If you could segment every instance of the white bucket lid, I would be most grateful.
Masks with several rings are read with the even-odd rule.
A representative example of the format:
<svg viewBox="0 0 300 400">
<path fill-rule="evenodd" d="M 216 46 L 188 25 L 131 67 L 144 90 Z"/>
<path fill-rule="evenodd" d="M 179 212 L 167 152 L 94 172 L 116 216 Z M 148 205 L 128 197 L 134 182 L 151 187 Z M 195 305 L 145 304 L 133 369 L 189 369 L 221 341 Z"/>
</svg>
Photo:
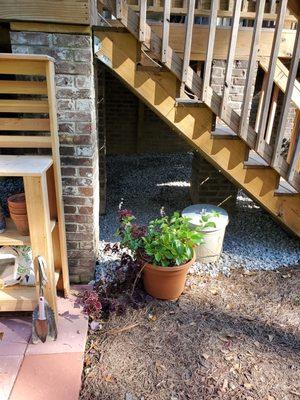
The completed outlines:
<svg viewBox="0 0 300 400">
<path fill-rule="evenodd" d="M 216 212 L 220 215 L 216 217 L 212 217 L 208 220 L 215 223 L 216 227 L 209 227 L 203 230 L 208 231 L 212 231 L 219 230 L 227 226 L 229 221 L 228 214 L 225 210 L 217 206 L 209 204 L 197 204 L 186 207 L 182 212 L 182 216 L 190 219 L 190 224 L 196 226 L 200 226 L 200 216 L 214 212 Z"/>
</svg>

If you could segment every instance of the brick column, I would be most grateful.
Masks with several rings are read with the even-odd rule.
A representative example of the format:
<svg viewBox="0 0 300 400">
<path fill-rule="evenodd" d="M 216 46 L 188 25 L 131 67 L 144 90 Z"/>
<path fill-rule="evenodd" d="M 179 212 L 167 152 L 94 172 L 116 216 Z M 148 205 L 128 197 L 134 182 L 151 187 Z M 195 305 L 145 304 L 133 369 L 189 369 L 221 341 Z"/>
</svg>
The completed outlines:
<svg viewBox="0 0 300 400">
<path fill-rule="evenodd" d="M 98 251 L 99 233 L 99 190 L 98 167 L 98 147 L 95 102 L 94 75 L 92 45 L 92 37 L 85 35 L 34 32 L 11 32 L 12 52 L 26 54 L 46 54 L 52 56 L 55 60 L 57 104 L 61 161 L 62 167 L 63 198 L 65 206 L 65 212 L 70 278 L 72 282 L 86 282 L 92 279 L 96 259 Z"/>
</svg>

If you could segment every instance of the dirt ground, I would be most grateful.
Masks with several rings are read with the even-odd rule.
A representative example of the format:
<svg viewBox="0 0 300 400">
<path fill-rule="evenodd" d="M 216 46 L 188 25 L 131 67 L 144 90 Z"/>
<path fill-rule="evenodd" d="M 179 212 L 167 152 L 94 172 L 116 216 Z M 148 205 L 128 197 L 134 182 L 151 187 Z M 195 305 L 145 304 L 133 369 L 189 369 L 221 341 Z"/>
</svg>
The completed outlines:
<svg viewBox="0 0 300 400">
<path fill-rule="evenodd" d="M 213 278 L 194 276 L 189 276 L 187 289 L 177 302 L 152 301 L 145 308 L 137 310 L 129 308 L 124 316 L 112 316 L 100 331 L 90 333 L 86 354 L 81 400 L 186 400 L 217 399 L 256 399 L 271 400 L 300 399 L 300 266 L 292 269 L 283 269 L 271 272 L 252 272 L 234 271 L 230 277 Z"/>
</svg>

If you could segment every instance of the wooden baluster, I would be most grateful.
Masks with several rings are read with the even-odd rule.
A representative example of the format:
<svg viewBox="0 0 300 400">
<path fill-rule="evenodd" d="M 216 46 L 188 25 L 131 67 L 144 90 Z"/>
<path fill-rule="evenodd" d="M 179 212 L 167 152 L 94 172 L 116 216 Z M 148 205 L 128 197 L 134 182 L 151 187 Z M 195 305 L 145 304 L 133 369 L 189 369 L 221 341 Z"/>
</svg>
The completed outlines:
<svg viewBox="0 0 300 400">
<path fill-rule="evenodd" d="M 180 92 L 180 97 L 183 97 L 184 93 L 185 82 L 187 81 L 188 66 L 189 68 L 191 49 L 192 39 L 194 20 L 195 0 L 189 0 L 188 7 L 188 11 L 186 24 L 185 38 L 184 51 L 182 69 L 181 85 Z"/>
<path fill-rule="evenodd" d="M 243 12 L 247 12 L 248 10 L 248 0 L 243 0 L 242 10 Z"/>
<path fill-rule="evenodd" d="M 165 0 L 164 3 L 163 25 L 162 40 L 162 51 L 161 60 L 163 64 L 167 63 L 167 51 L 169 44 L 169 36 L 170 20 L 171 0 Z"/>
<path fill-rule="evenodd" d="M 207 90 L 210 84 L 212 65 L 214 46 L 216 30 L 217 22 L 217 16 L 219 5 L 219 0 L 212 0 L 211 3 L 210 22 L 209 29 L 209 33 L 207 47 L 205 64 L 204 71 L 203 83 L 202 94 L 202 101 L 205 101 L 206 95 Z"/>
<path fill-rule="evenodd" d="M 228 51 L 226 67 L 224 87 L 223 95 L 220 113 L 221 119 L 225 111 L 228 101 L 229 95 L 232 76 L 233 67 L 235 54 L 237 41 L 241 10 L 242 0 L 236 0 L 234 7 L 232 24 L 231 31 L 230 41 Z"/>
<path fill-rule="evenodd" d="M 264 13 L 265 4 L 265 0 L 258 0 L 256 7 L 256 17 L 253 29 L 253 34 L 250 53 L 248 66 L 247 73 L 246 84 L 244 93 L 240 124 L 240 136 L 246 139 L 247 137 L 248 126 L 249 122 L 248 119 L 250 108 L 254 79 L 257 68 L 257 55 L 259 47 L 259 43 L 261 32 Z"/>
<path fill-rule="evenodd" d="M 278 104 L 278 98 L 280 91 L 279 87 L 276 85 L 275 85 L 272 97 L 270 110 L 269 111 L 269 118 L 265 136 L 265 141 L 268 143 L 270 143 L 275 118 L 277 106 Z"/>
<path fill-rule="evenodd" d="M 258 131 L 260 120 L 261 119 L 262 107 L 265 94 L 268 77 L 268 73 L 266 72 L 265 71 L 262 85 L 262 89 L 260 93 L 258 108 L 256 117 L 255 128 L 254 128 L 256 132 Z"/>
<path fill-rule="evenodd" d="M 270 3 L 270 12 L 271 14 L 275 14 L 276 12 L 276 0 L 271 0 Z"/>
<path fill-rule="evenodd" d="M 295 41 L 292 59 L 289 72 L 288 81 L 285 94 L 277 133 L 271 165 L 276 168 L 278 167 L 279 159 L 281 152 L 281 148 L 285 130 L 293 91 L 299 63 L 300 53 L 300 22 L 298 25 Z"/>
<path fill-rule="evenodd" d="M 139 0 L 139 40 L 142 44 L 145 40 L 145 27 L 146 23 L 147 5 L 147 0 Z"/>
<path fill-rule="evenodd" d="M 290 147 L 291 151 L 289 155 L 288 156 L 288 161 L 290 161 L 290 164 L 288 174 L 288 180 L 292 180 L 292 179 L 296 172 L 299 172 L 300 168 L 300 113 L 298 109 L 296 124 L 295 123 L 295 128 L 293 134 L 294 142 L 292 143 L 291 141 Z"/>
<path fill-rule="evenodd" d="M 122 19 L 122 0 L 116 0 L 115 5 L 115 17 L 118 19 Z"/>
<path fill-rule="evenodd" d="M 237 3 L 233 0 L 228 0 L 228 11 L 232 11 L 234 14 L 234 9 L 236 5 L 235 3 Z"/>
<path fill-rule="evenodd" d="M 292 158 L 297 140 L 299 127 L 300 123 L 300 110 L 299 108 L 296 112 L 296 113 L 293 130 L 291 136 L 290 144 L 289 146 L 287 158 L 287 161 L 290 165 Z"/>
<path fill-rule="evenodd" d="M 260 151 L 262 147 L 264 140 L 268 117 L 268 113 L 269 109 L 273 86 L 276 66 L 276 62 L 278 57 L 279 49 L 281 42 L 281 36 L 284 25 L 287 5 L 288 0 L 280 0 L 279 9 L 277 16 L 274 37 L 272 45 L 271 55 L 268 68 L 268 76 L 265 93 L 263 101 L 261 116 L 258 131 L 257 139 L 255 147 L 256 151 Z"/>
</svg>

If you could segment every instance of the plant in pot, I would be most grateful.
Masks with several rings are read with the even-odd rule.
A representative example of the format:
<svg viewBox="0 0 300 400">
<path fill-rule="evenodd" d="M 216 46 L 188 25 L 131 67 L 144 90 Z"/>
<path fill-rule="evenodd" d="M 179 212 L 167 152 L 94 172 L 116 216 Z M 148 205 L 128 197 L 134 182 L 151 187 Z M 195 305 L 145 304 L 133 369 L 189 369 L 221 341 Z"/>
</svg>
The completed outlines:
<svg viewBox="0 0 300 400">
<path fill-rule="evenodd" d="M 141 226 L 135 223 L 136 219 L 130 210 L 122 210 L 120 213 L 120 227 L 117 232 L 121 239 L 121 246 L 130 249 L 138 260 L 142 261 L 143 266 L 142 268 L 144 288 L 152 296 L 159 299 L 172 300 L 177 298 L 183 293 L 188 270 L 195 260 L 194 247 L 203 243 L 203 234 L 201 231 L 206 227 L 215 225 L 211 220 L 204 221 L 202 226 L 192 227 L 188 218 L 181 216 L 179 212 L 175 212 L 171 217 L 163 216 L 152 221 L 146 226 Z"/>
</svg>

